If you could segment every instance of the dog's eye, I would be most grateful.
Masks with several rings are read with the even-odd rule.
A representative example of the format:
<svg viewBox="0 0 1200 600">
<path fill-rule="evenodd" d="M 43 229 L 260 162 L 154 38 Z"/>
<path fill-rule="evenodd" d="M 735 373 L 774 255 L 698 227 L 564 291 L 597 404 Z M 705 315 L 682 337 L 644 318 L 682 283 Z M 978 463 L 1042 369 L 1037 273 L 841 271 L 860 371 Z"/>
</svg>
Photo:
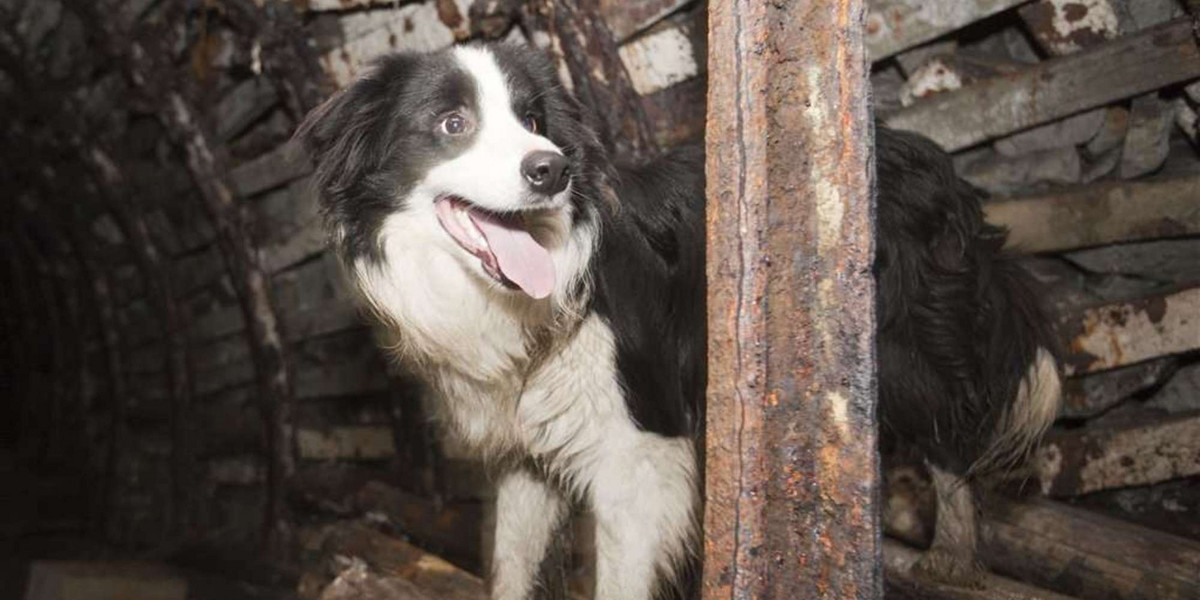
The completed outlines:
<svg viewBox="0 0 1200 600">
<path fill-rule="evenodd" d="M 522 120 L 522 124 L 526 129 L 532 133 L 537 134 L 541 133 L 542 128 L 538 118 L 534 113 L 530 112 L 525 114 Z"/>
<path fill-rule="evenodd" d="M 460 135 L 467 132 L 469 124 L 465 116 L 459 113 L 451 113 L 442 120 L 440 126 L 443 132 L 449 135 Z"/>
</svg>

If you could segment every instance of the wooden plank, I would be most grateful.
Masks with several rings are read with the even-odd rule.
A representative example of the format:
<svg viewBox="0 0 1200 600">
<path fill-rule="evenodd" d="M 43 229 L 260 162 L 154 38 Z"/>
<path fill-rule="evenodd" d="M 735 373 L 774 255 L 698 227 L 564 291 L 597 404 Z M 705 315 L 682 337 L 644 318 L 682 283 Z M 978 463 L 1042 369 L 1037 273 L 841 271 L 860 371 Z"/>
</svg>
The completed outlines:
<svg viewBox="0 0 1200 600">
<path fill-rule="evenodd" d="M 866 41 L 868 53 L 872 61 L 879 61 L 897 53 L 934 39 L 1000 12 L 1022 4 L 1029 0 L 867 0 Z"/>
<path fill-rule="evenodd" d="M 289 346 L 290 350 L 296 353 L 296 397 L 303 399 L 355 395 L 386 390 L 388 386 L 386 361 L 367 329 L 354 329 L 327 336 L 303 341 Z"/>
<path fill-rule="evenodd" d="M 1160 180 L 1103 183 L 1045 195 L 992 201 L 984 204 L 985 218 L 990 222 L 1010 229 L 1008 246 L 1024 252 L 1059 251 L 1098 245 L 1200 233 L 1200 204 L 1194 200 L 1200 196 L 1200 176 Z"/>
<path fill-rule="evenodd" d="M 1083 598 L 1102 598 L 1110 600 L 1192 600 L 1200 588 L 1200 543 L 1102 516 L 1092 512 L 1049 501 L 1035 501 L 1029 503 L 996 505 L 985 510 L 981 550 L 988 564 L 999 573 Z"/>
<path fill-rule="evenodd" d="M 367 460 L 389 458 L 395 455 L 394 440 L 392 430 L 389 426 L 347 426 L 328 427 L 319 429 L 298 427 L 295 434 L 298 453 L 301 459 L 316 460 Z"/>
<path fill-rule="evenodd" d="M 182 575 L 174 570 L 161 565 L 146 563 L 103 561 L 36 561 L 31 565 L 27 587 L 24 596 L 24 600 L 110 600 L 114 598 L 137 598 L 141 600 L 185 600 L 188 596 L 188 583 Z"/>
<path fill-rule="evenodd" d="M 614 40 L 620 42 L 648 28 L 679 9 L 691 3 L 693 0 L 599 0 L 600 8 L 612 32 Z M 397 5 L 396 0 L 289 0 L 307 10 L 316 12 L 337 11 L 356 8 L 375 7 L 393 8 Z M 480 11 L 473 6 L 483 3 L 495 4 L 498 0 L 456 0 L 451 3 L 456 9 L 455 13 L 461 18 L 465 15 L 473 15 Z M 443 17 L 443 24 L 451 25 L 445 21 L 454 22 L 452 16 Z M 453 27 L 457 29 L 467 27 L 456 23 Z M 442 8 L 443 13 L 447 12 L 447 8 Z"/>
<path fill-rule="evenodd" d="M 1036 456 L 1034 463 L 1043 492 L 1053 496 L 1074 496 L 1105 489 L 1151 484 L 1177 478 L 1200 474 L 1200 415 L 1186 415 L 1148 423 L 1129 423 L 1118 426 L 1087 428 L 1054 432 L 1045 439 Z"/>
<path fill-rule="evenodd" d="M 1133 364 L 1160 356 L 1180 353 L 1200 347 L 1200 286 L 1164 295 L 1157 295 L 1130 301 L 1113 303 L 1087 309 L 1060 319 L 1059 330 L 1065 341 L 1067 352 L 1063 359 L 1065 370 L 1068 375 L 1098 371 Z"/>
<path fill-rule="evenodd" d="M 703 598 L 790 598 L 872 599 L 882 594 L 877 499 L 873 284 L 872 278 L 871 141 L 866 58 L 862 35 L 863 2 L 855 0 L 772 3 L 713 0 L 709 2 L 709 86 L 707 122 L 707 188 L 708 366 Z"/>
<path fill-rule="evenodd" d="M 399 576 L 410 581 L 434 598 L 441 600 L 486 600 L 488 596 L 481 580 L 438 557 L 409 544 L 360 525 L 348 524 L 335 526 L 328 530 L 322 548 L 327 553 L 359 558 L 364 561 L 373 569 L 383 574 Z"/>
<path fill-rule="evenodd" d="M 883 562 L 888 591 L 886 597 L 890 600 L 1073 600 L 1070 597 L 989 573 L 984 572 L 978 588 L 965 588 L 924 581 L 910 574 L 912 566 L 921 556 L 920 552 L 891 539 L 884 539 L 883 544 Z"/>
<path fill-rule="evenodd" d="M 363 74 L 372 60 L 380 56 L 396 51 L 428 52 L 449 46 L 456 41 L 456 31 L 443 22 L 439 9 L 443 2 L 408 3 L 398 8 L 346 16 L 351 23 L 353 31 L 348 32 L 347 39 L 342 45 L 324 54 L 320 60 L 322 67 L 339 87 L 346 86 Z M 466 15 L 466 7 L 459 14 Z M 459 25 L 466 25 L 464 17 Z"/>
<path fill-rule="evenodd" d="M 1107 410 L 1138 393 L 1155 387 L 1168 379 L 1175 371 L 1177 363 L 1175 357 L 1164 357 L 1130 366 L 1068 379 L 1063 385 L 1063 405 L 1059 417 L 1078 419 L 1093 417 Z"/>
<path fill-rule="evenodd" d="M 289 142 L 252 161 L 232 169 L 229 174 L 230 184 L 237 195 L 244 198 L 290 182 L 312 172 L 311 162 L 307 154 L 299 144 Z"/>
<path fill-rule="evenodd" d="M 694 26 L 692 22 L 686 21 L 676 25 L 657 29 L 619 47 L 618 53 L 628 73 L 635 91 L 642 96 L 654 93 L 695 77 L 703 72 L 703 57 L 697 56 L 692 39 Z"/>
<path fill-rule="evenodd" d="M 331 253 L 275 276 L 271 282 L 285 341 L 292 342 L 361 326 L 363 322 L 359 315 L 354 296 L 341 273 L 335 256 Z"/>
<path fill-rule="evenodd" d="M 1194 40 L 1190 19 L 1180 19 L 1087 50 L 1038 64 L 1011 76 L 987 79 L 953 92 L 935 95 L 889 116 L 886 121 L 891 127 L 923 133 L 949 151 L 954 151 L 1079 112 L 1200 76 L 1200 50 Z"/>
<path fill-rule="evenodd" d="M 693 0 L 598 0 L 599 8 L 606 21 L 615 41 L 621 42 L 649 28 L 674 12 L 691 3 Z"/>
<path fill-rule="evenodd" d="M 360 467 L 349 467 L 344 463 L 321 463 L 301 469 L 289 483 L 291 494 L 299 501 L 317 506 L 336 506 L 340 512 L 356 515 L 375 513 L 384 515 L 396 529 L 420 545 L 473 571 L 481 566 L 481 547 L 479 535 L 484 527 L 483 505 L 477 501 L 435 503 L 432 499 L 418 496 L 383 482 L 394 480 L 394 473 L 387 471 L 374 472 Z"/>
</svg>

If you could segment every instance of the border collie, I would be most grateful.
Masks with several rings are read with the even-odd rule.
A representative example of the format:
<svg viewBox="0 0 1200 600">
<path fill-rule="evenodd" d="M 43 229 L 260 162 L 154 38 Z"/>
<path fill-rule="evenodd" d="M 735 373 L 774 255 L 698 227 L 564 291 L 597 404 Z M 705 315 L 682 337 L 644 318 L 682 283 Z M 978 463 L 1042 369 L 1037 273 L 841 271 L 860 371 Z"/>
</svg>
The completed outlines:
<svg viewBox="0 0 1200 600">
<path fill-rule="evenodd" d="M 582 501 L 596 517 L 596 599 L 641 600 L 674 589 L 696 554 L 699 506 L 696 440 L 702 429 L 705 356 L 704 201 L 703 155 L 699 150 L 679 150 L 634 168 L 618 166 L 609 158 L 583 110 L 561 85 L 550 62 L 538 50 L 518 45 L 464 45 L 425 55 L 401 54 L 381 58 L 370 73 L 315 110 L 297 132 L 316 160 L 315 178 L 336 250 L 365 305 L 381 326 L 388 351 L 430 385 L 433 415 L 448 435 L 495 468 L 499 478 L 490 595 L 497 600 L 525 600 L 537 588 L 539 567 L 571 501 Z M 1025 304 L 1008 299 L 1005 285 L 1020 278 L 1014 270 L 992 266 L 996 233 L 982 227 L 977 200 L 947 174 L 947 160 L 933 149 L 881 130 L 881 197 L 880 224 L 906 237 L 882 244 L 882 297 L 897 305 L 881 334 L 881 357 L 892 357 L 892 347 L 928 351 L 929 358 L 901 355 L 897 386 L 883 400 L 915 404 L 942 426 L 962 427 L 982 405 L 999 435 L 1000 453 L 1020 451 L 1043 425 L 1004 408 L 1037 404 L 1027 386 L 1016 389 L 1029 365 L 1041 360 L 1023 325 Z M 972 448 L 954 448 L 949 461 L 931 452 L 934 463 L 956 470 Z M 971 333 L 982 328 L 1003 338 L 993 348 Z M 991 375 L 1007 378 L 994 388 L 975 384 Z M 940 316 L 969 307 L 995 312 Z M 896 180 L 911 176 L 928 185 L 918 188 Z M 922 276 L 935 271 L 948 282 L 930 281 Z M 920 300 L 933 291 L 936 297 L 928 307 Z"/>
</svg>

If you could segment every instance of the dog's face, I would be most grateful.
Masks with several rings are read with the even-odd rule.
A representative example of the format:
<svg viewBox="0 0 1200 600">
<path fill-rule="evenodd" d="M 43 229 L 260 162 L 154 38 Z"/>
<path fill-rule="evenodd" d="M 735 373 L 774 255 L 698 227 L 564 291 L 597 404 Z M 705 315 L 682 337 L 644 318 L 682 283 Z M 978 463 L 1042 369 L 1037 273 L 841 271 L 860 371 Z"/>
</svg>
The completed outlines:
<svg viewBox="0 0 1200 600">
<path fill-rule="evenodd" d="M 359 274 L 373 268 L 413 286 L 415 278 L 424 278 L 422 285 L 439 287 L 424 293 L 441 296 L 480 292 L 540 299 L 569 292 L 585 265 L 591 242 L 577 234 L 596 216 L 592 202 L 604 180 L 602 152 L 594 134 L 582 122 L 578 106 L 563 90 L 546 58 L 534 50 L 513 45 L 459 46 L 432 54 L 390 56 L 379 61 L 371 74 L 357 82 L 310 115 L 298 134 L 312 151 L 316 164 L 316 183 L 342 255 Z"/>
</svg>

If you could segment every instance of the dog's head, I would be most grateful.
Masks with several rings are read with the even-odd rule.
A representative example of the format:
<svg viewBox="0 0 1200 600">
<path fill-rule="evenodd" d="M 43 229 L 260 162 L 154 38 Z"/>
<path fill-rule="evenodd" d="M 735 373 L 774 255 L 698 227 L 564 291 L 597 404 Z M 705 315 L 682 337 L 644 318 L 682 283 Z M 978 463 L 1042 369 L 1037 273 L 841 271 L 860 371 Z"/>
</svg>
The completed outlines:
<svg viewBox="0 0 1200 600">
<path fill-rule="evenodd" d="M 428 54 L 398 54 L 377 61 L 370 73 L 317 108 L 296 133 L 309 149 L 316 163 L 315 182 L 339 252 L 360 280 L 368 271 L 395 281 L 392 291 L 366 290 L 367 295 L 421 293 L 451 305 L 455 294 L 487 294 L 532 302 L 571 296 L 580 287 L 593 242 L 598 198 L 605 197 L 607 160 L 595 134 L 583 121 L 581 109 L 561 85 L 549 60 L 536 50 L 521 45 L 463 45 Z M 385 300 L 374 296 L 370 301 L 389 310 Z"/>
</svg>

